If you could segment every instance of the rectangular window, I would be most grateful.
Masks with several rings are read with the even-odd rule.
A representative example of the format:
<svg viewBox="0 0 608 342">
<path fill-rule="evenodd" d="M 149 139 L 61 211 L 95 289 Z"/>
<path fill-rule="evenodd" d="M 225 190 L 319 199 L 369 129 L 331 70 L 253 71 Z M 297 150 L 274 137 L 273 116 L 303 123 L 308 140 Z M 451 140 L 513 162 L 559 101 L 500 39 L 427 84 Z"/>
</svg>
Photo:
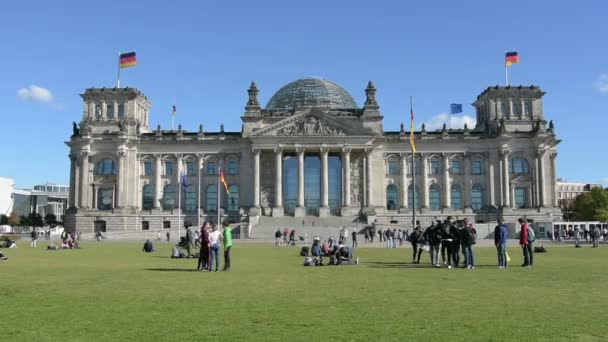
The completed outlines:
<svg viewBox="0 0 608 342">
<path fill-rule="evenodd" d="M 145 230 L 149 230 L 149 221 L 142 221 L 142 226 L 141 226 L 142 228 L 140 229 Z"/>
<path fill-rule="evenodd" d="M 163 229 L 170 229 L 171 227 L 171 221 L 163 221 Z"/>
<path fill-rule="evenodd" d="M 527 189 L 525 188 L 515 188 L 515 205 L 518 209 L 527 207 Z"/>
<path fill-rule="evenodd" d="M 461 162 L 460 160 L 453 160 L 451 163 L 451 173 L 454 174 L 460 174 L 462 173 Z"/>
<path fill-rule="evenodd" d="M 430 173 L 433 174 L 440 174 L 440 164 L 439 160 L 431 160 L 430 163 Z"/>
<path fill-rule="evenodd" d="M 190 161 L 188 162 L 186 162 L 186 174 L 189 175 L 196 175 L 196 170 L 195 163 Z"/>
<path fill-rule="evenodd" d="M 174 165 L 173 161 L 166 161 L 165 164 L 165 175 L 167 175 L 169 176 L 174 174 Z"/>
<path fill-rule="evenodd" d="M 481 174 L 482 172 L 482 165 L 480 160 L 473 160 L 472 163 L 472 174 Z"/>
<path fill-rule="evenodd" d="M 229 161 L 228 164 L 227 170 L 227 174 L 234 175 L 238 174 L 238 163 L 235 161 Z"/>
<path fill-rule="evenodd" d="M 98 191 L 97 206 L 98 210 L 111 210 L 113 206 L 113 190 L 111 189 L 99 189 Z"/>
<path fill-rule="evenodd" d="M 148 176 L 152 175 L 153 171 L 153 162 L 151 161 L 144 161 L 144 175 Z"/>
<path fill-rule="evenodd" d="M 212 161 L 208 161 L 206 167 L 206 174 L 209 175 L 216 175 L 217 173 L 217 166 L 216 162 Z"/>
<path fill-rule="evenodd" d="M 397 162 L 395 161 L 389 161 L 388 164 L 388 174 L 397 174 L 398 172 Z"/>
</svg>

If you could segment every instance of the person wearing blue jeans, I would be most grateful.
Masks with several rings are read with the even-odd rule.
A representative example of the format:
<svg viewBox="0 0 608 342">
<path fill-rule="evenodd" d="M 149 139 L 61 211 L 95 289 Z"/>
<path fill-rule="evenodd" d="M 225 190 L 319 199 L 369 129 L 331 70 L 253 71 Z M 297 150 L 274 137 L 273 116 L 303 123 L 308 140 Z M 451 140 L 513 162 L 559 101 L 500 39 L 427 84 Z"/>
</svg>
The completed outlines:
<svg viewBox="0 0 608 342">
<path fill-rule="evenodd" d="M 219 272 L 219 262 L 220 264 L 219 255 L 219 251 L 220 243 L 222 239 L 222 235 L 214 224 L 213 231 L 209 235 L 210 247 L 211 245 L 210 251 L 210 255 L 209 272 L 211 272 L 213 267 L 213 263 L 215 262 L 215 272 Z"/>
<path fill-rule="evenodd" d="M 462 237 L 461 242 L 464 256 L 465 256 L 465 267 L 469 269 L 475 268 L 474 256 L 473 249 L 473 245 L 476 244 L 476 232 L 472 224 L 468 223 L 467 219 L 463 220 L 464 226 L 462 230 Z"/>
<path fill-rule="evenodd" d="M 506 251 L 507 237 L 507 228 L 502 219 L 498 219 L 498 224 L 495 228 L 494 234 L 495 244 L 497 250 L 498 260 L 498 269 L 506 269 L 508 266 Z"/>
</svg>

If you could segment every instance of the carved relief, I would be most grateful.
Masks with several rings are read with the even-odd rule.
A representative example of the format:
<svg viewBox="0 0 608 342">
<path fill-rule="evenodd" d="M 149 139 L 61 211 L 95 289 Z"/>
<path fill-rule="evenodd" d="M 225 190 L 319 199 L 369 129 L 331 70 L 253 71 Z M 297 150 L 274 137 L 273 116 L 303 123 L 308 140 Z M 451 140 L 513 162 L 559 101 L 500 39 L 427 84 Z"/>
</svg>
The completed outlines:
<svg viewBox="0 0 608 342">
<path fill-rule="evenodd" d="M 262 207 L 271 207 L 271 204 L 274 203 L 274 188 L 271 186 L 264 186 L 261 191 L 260 196 L 260 203 Z"/>
<path fill-rule="evenodd" d="M 261 187 L 260 202 L 261 206 L 266 207 L 270 207 L 274 205 L 275 171 L 276 167 L 275 165 L 276 161 L 276 157 L 274 153 L 266 152 L 261 154 L 260 159 Z"/>
<path fill-rule="evenodd" d="M 351 169 L 350 167 L 351 175 L 350 173 L 351 180 L 351 187 L 350 191 L 351 199 L 351 206 L 361 206 L 361 202 L 363 197 L 363 161 L 361 153 L 351 153 Z"/>
<path fill-rule="evenodd" d="M 281 129 L 276 132 L 276 135 L 281 136 L 294 136 L 317 135 L 346 135 L 343 131 L 329 126 L 322 121 L 321 121 L 311 116 L 303 120 L 298 121 L 292 126 L 288 126 Z"/>
</svg>

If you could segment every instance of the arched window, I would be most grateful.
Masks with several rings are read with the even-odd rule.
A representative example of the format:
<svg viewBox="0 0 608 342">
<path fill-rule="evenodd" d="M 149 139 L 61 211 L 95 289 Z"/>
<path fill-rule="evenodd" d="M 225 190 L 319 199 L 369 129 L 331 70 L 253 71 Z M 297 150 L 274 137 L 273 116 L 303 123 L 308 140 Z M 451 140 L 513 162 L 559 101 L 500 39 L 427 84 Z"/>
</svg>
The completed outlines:
<svg viewBox="0 0 608 342">
<path fill-rule="evenodd" d="M 462 189 L 460 185 L 458 184 L 453 184 L 451 188 L 450 194 L 451 204 L 451 209 L 457 210 L 462 209 Z"/>
<path fill-rule="evenodd" d="M 107 116 L 108 118 L 113 119 L 114 117 L 114 108 L 113 103 L 109 103 L 111 104 L 106 104 L 106 110 Z"/>
<path fill-rule="evenodd" d="M 525 174 L 529 173 L 529 168 L 527 160 L 524 158 L 518 157 L 516 158 L 512 158 L 509 165 L 509 172 L 513 174 Z"/>
<path fill-rule="evenodd" d="M 399 206 L 398 199 L 398 190 L 395 184 L 389 184 L 386 189 L 386 197 L 387 209 L 390 210 L 397 210 Z"/>
<path fill-rule="evenodd" d="M 114 160 L 107 158 L 108 159 L 103 159 L 98 162 L 96 166 L 95 173 L 98 175 L 115 175 L 117 170 L 115 165 Z"/>
<path fill-rule="evenodd" d="M 217 187 L 214 185 L 209 185 L 206 190 L 206 211 L 211 212 L 217 212 Z"/>
<path fill-rule="evenodd" d="M 175 188 L 173 185 L 169 184 L 164 187 L 163 196 L 163 210 L 171 210 L 175 208 L 175 204 L 176 196 Z"/>
<path fill-rule="evenodd" d="M 154 205 L 154 190 L 152 186 L 153 185 L 147 184 L 143 186 L 142 197 L 142 209 L 147 210 L 152 209 Z"/>
<path fill-rule="evenodd" d="M 472 188 L 471 197 L 471 205 L 472 209 L 477 210 L 481 209 L 483 206 L 483 187 L 479 184 L 474 184 Z"/>
<path fill-rule="evenodd" d="M 194 185 L 190 185 L 185 188 L 184 201 L 185 205 L 184 206 L 184 210 L 187 212 L 193 212 L 197 210 L 197 197 L 196 190 Z"/>
<path fill-rule="evenodd" d="M 124 103 L 120 103 L 118 106 L 118 117 L 120 118 L 124 118 L 125 116 L 125 107 Z"/>
<path fill-rule="evenodd" d="M 414 184 L 410 184 L 408 188 L 408 198 L 409 206 L 411 209 L 414 205 L 414 198 L 415 200 L 415 206 L 417 209 L 421 208 L 421 204 L 420 199 L 418 187 L 413 185 Z M 414 197 L 415 194 L 415 199 Z"/>
<path fill-rule="evenodd" d="M 526 102 L 525 105 L 525 110 L 524 112 L 525 116 L 531 116 L 532 114 L 532 103 L 530 102 Z"/>
<path fill-rule="evenodd" d="M 521 104 L 519 103 L 514 103 L 513 106 L 514 115 L 521 115 L 522 113 L 521 108 Z"/>
<path fill-rule="evenodd" d="M 429 188 L 429 201 L 430 209 L 434 211 L 437 211 L 441 209 L 441 192 L 440 188 L 438 184 L 432 184 Z"/>
<path fill-rule="evenodd" d="M 508 108 L 506 103 L 502 102 L 501 105 L 501 114 L 504 116 L 508 115 Z"/>
<path fill-rule="evenodd" d="M 230 212 L 237 212 L 239 209 L 239 186 L 237 185 L 230 185 L 229 187 L 229 191 L 230 193 L 227 197 L 227 210 Z"/>
</svg>

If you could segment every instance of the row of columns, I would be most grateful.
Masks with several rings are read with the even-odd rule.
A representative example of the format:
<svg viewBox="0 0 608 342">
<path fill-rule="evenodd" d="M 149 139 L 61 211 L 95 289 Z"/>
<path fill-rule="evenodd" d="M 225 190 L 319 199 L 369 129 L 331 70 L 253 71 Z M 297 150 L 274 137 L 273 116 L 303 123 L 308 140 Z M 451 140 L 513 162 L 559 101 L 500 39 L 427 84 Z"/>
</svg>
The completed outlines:
<svg viewBox="0 0 608 342">
<path fill-rule="evenodd" d="M 314 151 L 320 153 L 321 169 L 321 200 L 320 215 L 323 216 L 329 215 L 329 164 L 328 159 L 329 149 L 325 148 L 321 148 Z M 305 204 L 304 187 L 305 189 L 304 159 L 306 150 L 303 148 L 296 148 L 298 170 L 297 189 L 297 196 L 295 216 L 305 216 Z M 274 149 L 275 157 L 275 205 L 273 209 L 273 215 L 280 216 L 283 212 L 283 191 L 282 187 L 283 149 Z M 342 203 L 343 207 L 349 207 L 351 204 L 350 158 L 351 148 L 345 148 L 341 150 L 343 179 Z M 253 149 L 254 181 L 254 207 L 260 207 L 260 149 Z M 371 172 L 372 161 L 370 155 L 371 149 L 366 156 L 366 169 L 367 173 L 366 190 L 367 198 L 366 205 L 373 203 L 373 190 Z"/>
</svg>

